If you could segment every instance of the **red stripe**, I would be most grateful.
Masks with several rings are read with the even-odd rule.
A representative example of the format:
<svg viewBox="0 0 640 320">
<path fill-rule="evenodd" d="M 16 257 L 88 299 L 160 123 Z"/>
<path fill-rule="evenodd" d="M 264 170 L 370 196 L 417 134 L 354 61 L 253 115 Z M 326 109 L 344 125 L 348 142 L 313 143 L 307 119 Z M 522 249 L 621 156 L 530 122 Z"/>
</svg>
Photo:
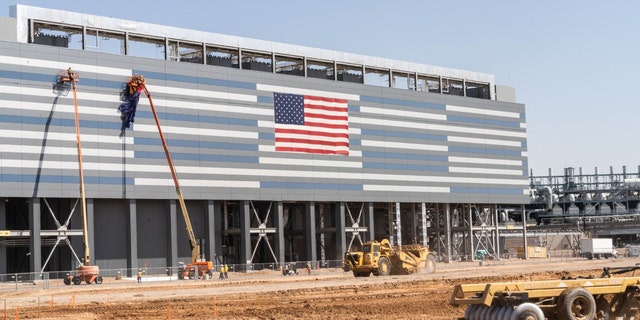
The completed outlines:
<svg viewBox="0 0 640 320">
<path fill-rule="evenodd" d="M 316 118 L 332 120 L 343 121 L 347 121 L 348 117 L 347 116 L 343 116 L 331 115 L 317 113 L 307 112 L 305 111 L 304 115 L 306 119 L 308 117 Z"/>
<path fill-rule="evenodd" d="M 275 128 L 275 133 L 280 133 L 297 134 L 315 136 L 333 137 L 338 138 L 347 138 L 349 137 L 348 133 L 339 133 L 323 132 L 319 132 L 307 130 L 293 129 Z"/>
<path fill-rule="evenodd" d="M 310 100 L 316 100 L 328 102 L 342 103 L 345 104 L 347 103 L 347 100 L 345 99 L 331 98 L 324 97 L 314 96 L 305 95 L 304 98 L 305 100 L 309 99 Z"/>
<path fill-rule="evenodd" d="M 290 138 L 275 138 L 275 142 L 278 143 L 278 142 L 285 143 L 293 143 L 312 144 L 317 145 L 336 146 L 340 146 L 349 147 L 349 142 L 343 142 L 339 141 L 331 142 L 333 141 L 316 140 L 312 139 Z"/>
<path fill-rule="evenodd" d="M 317 153 L 318 154 L 332 154 L 349 155 L 349 152 L 345 150 L 330 150 L 318 149 L 306 148 L 286 147 L 276 147 L 276 151 L 295 152 Z"/>
<path fill-rule="evenodd" d="M 347 130 L 349 125 L 343 124 L 338 125 L 338 124 L 335 125 L 317 122 L 315 122 L 305 121 L 305 126 L 309 126 L 322 128 L 335 129 L 343 129 Z"/>
</svg>

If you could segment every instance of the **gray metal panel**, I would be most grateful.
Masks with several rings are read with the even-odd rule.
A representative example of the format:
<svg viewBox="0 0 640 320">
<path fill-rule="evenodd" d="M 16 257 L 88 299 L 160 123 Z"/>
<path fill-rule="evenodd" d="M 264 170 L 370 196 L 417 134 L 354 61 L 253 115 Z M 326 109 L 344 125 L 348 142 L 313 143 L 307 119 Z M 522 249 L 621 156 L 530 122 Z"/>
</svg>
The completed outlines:
<svg viewBox="0 0 640 320">
<path fill-rule="evenodd" d="M 23 160 L 32 160 L 19 166 L 1 168 L 1 173 L 23 179 L 6 196 L 32 196 L 35 188 L 41 196 L 74 196 L 77 192 L 77 173 L 74 152 L 39 154 L 43 146 L 73 149 L 73 113 L 68 111 L 74 102 L 69 95 L 59 98 L 53 109 L 54 94 L 41 89 L 49 88 L 60 61 L 77 60 L 82 70 L 79 86 L 81 129 L 84 149 L 94 151 L 85 155 L 88 196 L 99 198 L 174 199 L 175 192 L 147 101 L 143 96 L 133 128 L 121 133 L 117 108 L 122 87 L 127 80 L 126 73 L 139 72 L 147 77 L 159 115 L 187 199 L 233 199 L 308 201 L 369 201 L 448 202 L 462 199 L 466 202 L 482 202 L 498 199 L 508 203 L 520 203 L 527 200 L 526 132 L 523 105 L 494 101 L 297 77 L 292 83 L 289 76 L 218 67 L 95 53 L 33 45 L 4 44 L 0 45 L 0 53 L 12 54 L 26 62 L 0 65 L 9 75 L 0 79 L 0 88 L 20 87 L 21 95 L 8 92 L 6 99 L 15 103 L 0 107 L 0 118 L 16 119 L 2 124 L 19 131 L 26 130 L 32 135 L 5 136 L 0 143 L 32 147 L 27 154 L 20 151 L 3 153 L 3 158 L 16 164 Z M 273 94 L 269 86 L 289 90 L 348 94 L 359 99 L 349 99 L 350 134 L 352 157 L 268 151 L 273 145 Z M 36 189 L 33 178 L 36 174 L 42 177 Z M 28 59 L 40 59 L 45 61 L 31 65 Z M 47 132 L 47 141 L 34 134 Z M 24 102 L 23 109 L 14 108 Z M 203 130 L 201 134 L 193 134 L 195 130 Z"/>
</svg>

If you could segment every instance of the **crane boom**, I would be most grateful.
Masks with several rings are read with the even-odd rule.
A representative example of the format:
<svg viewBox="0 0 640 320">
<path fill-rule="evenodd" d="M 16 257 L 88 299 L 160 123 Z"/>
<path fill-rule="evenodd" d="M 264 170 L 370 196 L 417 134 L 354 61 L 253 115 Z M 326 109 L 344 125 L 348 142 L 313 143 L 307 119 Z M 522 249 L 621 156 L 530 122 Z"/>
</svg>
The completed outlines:
<svg viewBox="0 0 640 320">
<path fill-rule="evenodd" d="M 189 216 L 179 183 L 176 171 L 162 130 L 152 98 L 146 86 L 146 82 L 143 76 L 139 75 L 135 75 L 130 79 L 129 84 L 130 88 L 136 88 L 136 90 L 143 90 L 148 99 L 164 150 L 168 164 L 174 183 L 178 199 L 186 226 L 187 231 L 191 248 L 192 262 L 196 262 L 200 257 L 200 247 L 195 237 Z"/>
</svg>

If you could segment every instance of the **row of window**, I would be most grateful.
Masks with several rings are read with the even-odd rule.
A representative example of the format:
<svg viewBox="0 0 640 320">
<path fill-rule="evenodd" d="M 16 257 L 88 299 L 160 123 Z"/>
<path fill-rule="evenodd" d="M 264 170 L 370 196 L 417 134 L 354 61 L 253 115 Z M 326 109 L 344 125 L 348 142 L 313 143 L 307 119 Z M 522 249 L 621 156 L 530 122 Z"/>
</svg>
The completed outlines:
<svg viewBox="0 0 640 320">
<path fill-rule="evenodd" d="M 269 52 L 262 52 L 168 39 L 115 31 L 37 21 L 30 21 L 31 33 L 30 42 L 39 44 L 98 52 L 210 65 L 308 77 L 419 91 L 490 99 L 490 84 L 416 73 L 378 68 L 332 61 L 315 60 L 311 58 L 292 56 Z"/>
</svg>

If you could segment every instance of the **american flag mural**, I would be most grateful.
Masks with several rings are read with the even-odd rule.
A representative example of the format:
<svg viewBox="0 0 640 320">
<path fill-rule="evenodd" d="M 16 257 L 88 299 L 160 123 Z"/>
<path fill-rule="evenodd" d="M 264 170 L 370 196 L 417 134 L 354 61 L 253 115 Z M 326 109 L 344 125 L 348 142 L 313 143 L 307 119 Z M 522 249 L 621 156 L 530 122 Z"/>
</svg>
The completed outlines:
<svg viewBox="0 0 640 320">
<path fill-rule="evenodd" d="M 349 155 L 348 117 L 347 100 L 341 99 L 278 93 L 274 93 L 275 143 L 276 151 L 288 151 L 327 154 L 336 154 Z"/>
</svg>

